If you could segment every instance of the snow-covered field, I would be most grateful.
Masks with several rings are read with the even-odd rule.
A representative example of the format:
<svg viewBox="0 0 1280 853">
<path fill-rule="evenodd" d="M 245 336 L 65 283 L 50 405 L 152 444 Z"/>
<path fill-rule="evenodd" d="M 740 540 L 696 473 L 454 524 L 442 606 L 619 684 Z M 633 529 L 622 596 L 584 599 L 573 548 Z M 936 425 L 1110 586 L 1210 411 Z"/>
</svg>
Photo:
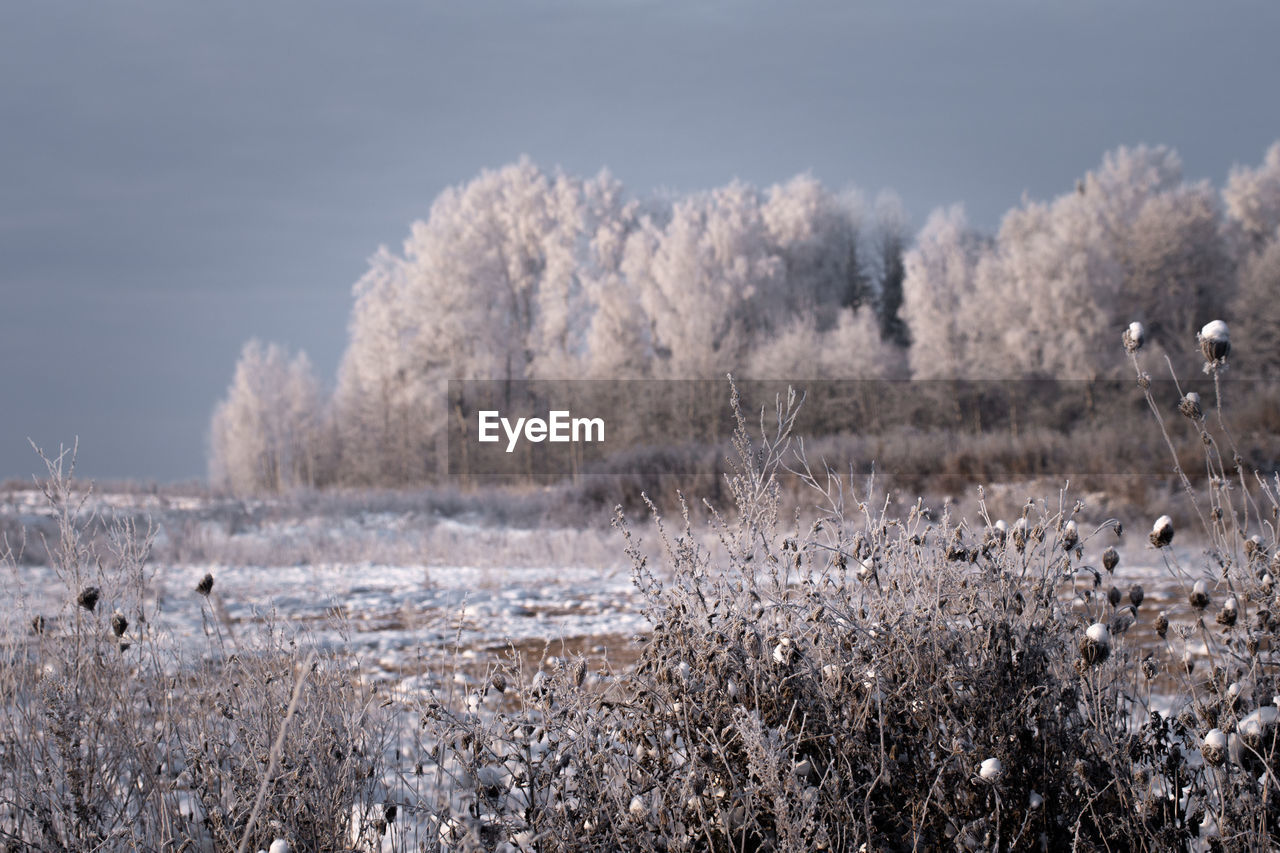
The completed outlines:
<svg viewBox="0 0 1280 853">
<path fill-rule="evenodd" d="M 324 647 L 341 645 L 359 656 L 371 671 L 397 677 L 423 668 L 423 656 L 458 647 L 475 651 L 501 651 L 511 644 L 526 650 L 561 641 L 605 654 L 604 640 L 613 646 L 647 630 L 628 574 L 619 570 L 582 566 L 494 569 L 465 566 L 437 567 L 359 563 L 298 566 L 159 566 L 154 578 L 161 595 L 163 625 L 176 635 L 194 638 L 202 634 L 201 606 L 208 606 L 192 590 L 207 570 L 214 575 L 216 600 L 222 604 L 231 627 L 232 640 L 253 623 L 269 621 L 302 629 Z M 59 606 L 53 597 L 61 592 L 60 581 L 46 567 L 27 567 L 19 570 L 28 604 L 38 611 Z"/>
<path fill-rule="evenodd" d="M 321 646 L 355 653 L 371 676 L 402 683 L 438 667 L 441 655 L 459 651 L 471 660 L 515 648 L 526 654 L 562 655 L 569 649 L 625 666 L 635 655 L 635 637 L 648 631 L 619 536 L 614 530 L 516 529 L 403 512 L 361 512 L 345 518 L 284 516 L 230 524 L 218 518 L 227 513 L 192 498 L 160 505 L 154 498 L 108 495 L 85 506 L 90 511 L 126 510 L 149 517 L 156 533 L 150 588 L 162 629 L 198 650 L 215 617 L 234 643 L 267 622 L 301 632 Z M 41 613 L 51 620 L 69 611 L 74 597 L 50 567 L 42 563 L 4 568 L 11 594 L 0 600 L 0 613 Z M 52 521 L 35 493 L 22 492 L 0 503 L 0 513 L 30 525 Z M 179 529 L 187 539 L 199 538 L 201 555 L 214 559 L 174 560 L 190 545 L 176 542 Z M 214 577 L 213 595 L 207 600 L 194 591 L 206 572 Z"/>
<path fill-rule="evenodd" d="M 233 643 L 265 622 L 299 630 L 323 646 L 355 652 L 371 676 L 403 684 L 439 668 L 440 656 L 460 652 L 474 661 L 515 648 L 528 655 L 581 652 L 617 665 L 631 662 L 647 626 L 618 533 L 610 529 L 514 528 L 403 511 L 359 511 L 344 515 L 283 512 L 280 504 L 219 504 L 206 499 L 124 495 L 94 496 L 86 511 L 124 511 L 150 520 L 156 532 L 151 587 L 166 630 L 198 648 L 210 622 L 204 616 L 213 601 Z M 1152 613 L 1183 599 L 1186 594 L 1142 535 L 1131 533 L 1118 540 L 1106 530 L 1087 546 L 1085 563 L 1100 567 L 1100 551 L 1116 544 L 1122 557 L 1114 577 L 1100 571 L 1102 599 L 1113 584 L 1126 596 L 1135 583 L 1145 588 L 1144 613 Z M 21 607 L 53 617 L 71 606 L 66 588 L 46 565 L 21 565 L 8 568 L 13 592 L 0 601 L 0 613 Z M 36 525 L 52 520 L 38 492 L 16 492 L 0 496 L 0 516 Z M 1183 542 L 1171 552 L 1186 571 L 1203 564 L 1201 549 Z M 193 588 L 207 572 L 215 577 L 214 596 L 206 601 Z M 1098 599 L 1077 602 L 1079 609 L 1104 613 L 1107 606 Z M 1081 574 L 1076 586 L 1082 592 L 1092 587 L 1091 575 Z"/>
</svg>

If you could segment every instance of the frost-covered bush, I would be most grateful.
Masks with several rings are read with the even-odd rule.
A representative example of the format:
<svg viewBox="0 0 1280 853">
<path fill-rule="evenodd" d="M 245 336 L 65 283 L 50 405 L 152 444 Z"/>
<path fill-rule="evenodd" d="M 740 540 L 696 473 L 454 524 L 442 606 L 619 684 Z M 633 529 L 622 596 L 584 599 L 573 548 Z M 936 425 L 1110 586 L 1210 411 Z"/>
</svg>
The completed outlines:
<svg viewBox="0 0 1280 853">
<path fill-rule="evenodd" d="M 177 783 L 190 791 L 201 830 L 211 838 L 214 849 L 233 850 L 247 832 L 254 831 L 257 846 L 266 846 L 276 835 L 290 838 L 297 850 L 345 850 L 354 840 L 376 846 L 381 833 L 379 808 L 357 827 L 350 825 L 354 807 L 385 800 L 382 775 L 385 744 L 379 711 L 380 697 L 363 687 L 353 659 L 302 657 L 284 636 L 272 631 L 259 648 L 237 654 L 191 673 L 200 685 L 178 700 L 172 737 L 184 769 Z M 275 760 L 269 795 L 256 805 L 266 766 Z M 257 815 L 251 831 L 248 825 L 256 807 Z"/>
<path fill-rule="evenodd" d="M 148 634 L 152 608 L 140 591 L 149 578 L 144 559 L 150 534 L 127 524 L 111 526 L 105 542 L 87 532 L 101 526 L 77 521 L 87 497 L 70 489 L 71 461 L 64 477 L 65 455 L 47 461 L 50 476 L 43 491 L 56 520 L 48 536 L 41 530 L 40 545 L 62 585 L 62 606 L 58 614 L 20 607 L 11 611 L 0 637 L 0 796 L 0 840 L 16 849 L 85 850 L 126 847 L 136 839 L 162 835 L 165 820 L 177 810 L 163 780 L 165 757 L 153 734 L 163 726 L 163 705 L 150 700 L 156 674 L 153 661 L 137 654 L 133 643 Z M 6 598 L 22 600 L 15 553 L 0 546 L 0 563 L 7 564 Z"/>
<path fill-rule="evenodd" d="M 500 668 L 482 688 L 430 703 L 426 715 L 437 771 L 454 786 L 436 818 L 441 849 L 550 850 L 1266 849 L 1280 842 L 1276 802 L 1273 634 L 1276 488 L 1224 463 L 1213 434 L 1201 439 L 1218 479 L 1202 514 L 1211 546 L 1204 567 L 1182 568 L 1168 547 L 1159 553 L 1186 589 L 1186 604 L 1156 612 L 1140 587 L 1102 593 L 1103 573 L 1116 570 L 1119 521 L 1087 526 L 1080 503 L 1031 503 L 1013 520 L 933 521 L 925 506 L 893 519 L 834 471 L 812 468 L 803 451 L 787 453 L 796 401 L 784 402 L 762 445 L 753 445 L 739 413 L 738 468 L 727 484 L 736 510 L 704 540 L 688 520 L 661 533 L 665 566 L 653 568 L 628 536 L 636 578 L 655 626 L 634 672 L 588 674 L 583 661 L 559 661 L 530 672 Z M 780 518 L 779 493 L 785 467 L 819 498 L 816 519 Z"/>
<path fill-rule="evenodd" d="M 129 521 L 105 520 L 85 511 L 91 493 L 73 482 L 74 452 L 50 458 L 43 488 L 57 534 L 40 541 L 60 587 L 29 599 L 14 553 L 0 542 L 0 569 L 6 573 L 6 616 L 0 636 L 0 850 L 258 850 L 282 836 L 300 850 L 378 849 L 384 825 L 386 720 L 379 701 L 363 683 L 354 656 L 310 653 L 299 634 L 268 625 L 262 636 L 249 629 L 235 634 L 209 575 L 183 594 L 201 598 L 207 642 L 192 648 L 169 634 L 161 618 L 161 598 L 148 557 L 152 535 Z"/>
</svg>

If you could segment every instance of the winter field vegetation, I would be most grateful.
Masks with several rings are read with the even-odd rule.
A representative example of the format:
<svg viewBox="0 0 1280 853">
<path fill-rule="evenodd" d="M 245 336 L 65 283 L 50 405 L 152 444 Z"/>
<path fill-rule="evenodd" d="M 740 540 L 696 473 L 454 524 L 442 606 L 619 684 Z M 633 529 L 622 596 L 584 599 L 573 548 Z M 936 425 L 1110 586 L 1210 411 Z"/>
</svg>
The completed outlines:
<svg viewBox="0 0 1280 853">
<path fill-rule="evenodd" d="M 1270 849 L 1280 842 L 1274 609 L 1280 482 L 1242 464 L 1218 396 L 1183 395 L 1175 423 L 1152 396 L 1144 329 L 1135 324 L 1123 334 L 1134 374 L 1174 462 L 1188 444 L 1198 448 L 1207 475 L 1201 487 L 1177 467 L 1183 521 L 1109 518 L 1063 491 L 1046 500 L 991 500 L 982 490 L 970 516 L 915 503 L 899 514 L 875 489 L 821 464 L 792 434 L 800 399 L 789 396 L 751 422 L 733 397 L 738 422 L 724 505 L 638 515 L 618 514 L 612 548 L 599 530 L 518 528 L 525 506 L 509 495 L 508 525 L 465 523 L 469 496 L 455 495 L 432 524 L 407 514 L 404 495 L 365 495 L 367 515 L 333 537 L 356 545 L 327 565 L 313 549 L 339 496 L 313 494 L 311 506 L 239 501 L 237 522 L 214 499 L 96 496 L 73 481 L 69 454 L 49 459 L 38 508 L 31 492 L 9 493 L 10 512 L 34 522 L 43 568 L 11 550 L 0 657 L 0 838 L 9 850 L 55 850 L 583 850 Z M 1229 342 L 1224 324 L 1207 325 L 1198 348 L 1212 380 L 1226 368 Z M 139 519 L 151 504 L 170 524 L 149 530 Z M 784 500 L 791 483 L 808 492 L 809 501 Z M 365 552 L 388 563 L 341 563 Z M 248 560 L 294 564 L 245 570 Z"/>
<path fill-rule="evenodd" d="M 690 197 L 631 200 L 608 173 L 586 181 L 519 162 L 443 194 L 398 254 L 381 251 L 356 289 L 348 349 L 331 393 L 284 347 L 249 343 L 210 425 L 210 487 L 98 490 L 75 478 L 75 448 L 47 456 L 34 485 L 0 487 L 0 851 L 584 851 L 1265 850 L 1280 847 L 1280 683 L 1276 578 L 1280 573 L 1280 312 L 1280 143 L 1257 168 L 1237 168 L 1222 191 L 1183 181 L 1176 156 L 1164 148 L 1119 149 L 1061 198 L 1011 210 L 995 236 L 975 233 L 958 209 L 935 212 L 915 235 L 890 196 L 869 205 L 803 177 L 763 191 L 740 184 Z M 564 378 L 717 379 L 730 437 L 664 449 L 628 474 L 479 485 L 443 476 L 446 380 Z M 1016 385 L 995 405 L 984 390 L 929 419 L 897 398 L 829 405 L 821 380 L 1048 380 L 1077 379 L 1088 402 L 1053 398 L 1064 385 Z M 762 407 L 727 372 L 784 388 Z"/>
</svg>

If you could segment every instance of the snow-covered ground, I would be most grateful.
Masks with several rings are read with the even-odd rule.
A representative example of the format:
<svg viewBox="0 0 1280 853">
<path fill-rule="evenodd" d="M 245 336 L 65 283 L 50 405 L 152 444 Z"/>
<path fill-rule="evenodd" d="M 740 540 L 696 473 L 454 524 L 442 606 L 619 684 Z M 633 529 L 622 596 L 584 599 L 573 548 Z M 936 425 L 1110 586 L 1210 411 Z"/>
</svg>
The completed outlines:
<svg viewBox="0 0 1280 853">
<path fill-rule="evenodd" d="M 321 646 L 355 653 L 372 676 L 400 682 L 439 667 L 440 656 L 461 648 L 471 656 L 515 647 L 526 653 L 561 654 L 563 645 L 622 663 L 635 653 L 632 638 L 648 630 L 617 531 L 507 528 L 403 512 L 359 512 L 347 517 L 298 517 L 289 513 L 246 523 L 195 499 L 160 506 L 151 496 L 94 496 L 92 510 L 120 509 L 147 515 L 157 530 L 155 557 L 150 564 L 150 604 L 159 605 L 159 628 L 198 651 L 215 619 L 234 644 L 267 623 L 302 632 Z M 0 571 L 11 594 L 0 597 L 0 616 L 40 614 L 54 626 L 59 614 L 69 614 L 75 595 L 48 565 L 10 565 Z M 37 492 L 20 492 L 0 502 L 0 513 L 28 524 L 51 520 Z M 206 572 L 214 577 L 213 595 L 206 599 L 194 590 Z M 102 583 L 104 613 L 114 609 L 112 583 Z M 183 551 L 197 551 L 203 559 L 176 561 Z M 85 584 L 97 583 L 95 570 L 87 567 Z"/>
<path fill-rule="evenodd" d="M 265 622 L 303 631 L 322 646 L 354 652 L 372 676 L 399 683 L 439 668 L 440 656 L 460 648 L 473 658 L 515 647 L 527 654 L 559 654 L 566 647 L 625 664 L 635 656 L 634 637 L 649 630 L 618 534 L 613 530 L 525 529 L 489 525 L 477 520 L 437 518 L 409 511 L 358 511 L 346 515 L 291 513 L 269 503 L 219 505 L 210 499 L 98 494 L 88 508 L 99 511 L 122 510 L 150 518 L 158 531 L 151 589 L 161 612 L 161 627 L 198 649 L 211 622 L 213 603 L 234 644 Z M 1104 614 L 1106 593 L 1113 584 L 1126 596 L 1135 583 L 1145 589 L 1143 615 L 1184 603 L 1185 591 L 1164 565 L 1169 556 L 1197 577 L 1205 563 L 1203 549 L 1180 540 L 1164 554 L 1153 550 L 1143 535 L 1130 532 L 1122 540 L 1105 530 L 1086 545 L 1085 563 L 1099 568 L 1102 582 L 1092 602 L 1077 601 L 1078 610 Z M 0 599 L 0 615 L 23 609 L 55 619 L 70 608 L 73 595 L 46 565 L 21 565 L 4 570 L 12 592 Z M 0 495 L 0 517 L 48 521 L 49 515 L 37 491 Z M 1113 577 L 1101 570 L 1101 550 L 1110 544 L 1120 549 L 1121 561 Z M 207 572 L 214 576 L 214 597 L 205 600 L 193 588 Z M 1093 586 L 1090 574 L 1081 573 L 1076 586 L 1082 593 Z"/>
<path fill-rule="evenodd" d="M 279 567 L 211 567 L 220 596 L 233 626 L 268 619 L 305 626 L 323 645 L 342 644 L 363 658 L 369 668 L 394 676 L 421 668 L 423 656 L 452 648 L 501 651 L 508 643 L 527 648 L 562 640 L 579 641 L 633 635 L 647 630 L 628 572 L 589 566 L 553 566 L 498 569 L 463 566 L 422 567 L 359 563 Z M 165 609 L 178 624 L 199 625 L 200 598 L 188 593 L 205 568 L 173 567 L 164 572 L 174 593 L 165 598 Z"/>
</svg>

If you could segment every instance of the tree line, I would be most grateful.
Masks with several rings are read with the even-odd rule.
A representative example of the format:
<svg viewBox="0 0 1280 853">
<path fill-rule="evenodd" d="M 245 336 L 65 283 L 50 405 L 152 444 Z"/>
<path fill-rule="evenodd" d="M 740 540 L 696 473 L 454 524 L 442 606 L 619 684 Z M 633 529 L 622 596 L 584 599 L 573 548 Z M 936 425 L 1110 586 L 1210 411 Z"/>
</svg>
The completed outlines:
<svg viewBox="0 0 1280 853">
<path fill-rule="evenodd" d="M 380 248 L 355 288 L 348 342 L 333 390 L 327 393 L 304 355 L 252 341 L 244 348 L 226 396 L 214 410 L 210 432 L 211 481 L 241 493 L 326 485 L 408 485 L 434 480 L 442 469 L 448 379 L 708 379 L 731 373 L 753 379 L 1115 378 L 1124 368 L 1114 342 L 1131 319 L 1145 323 L 1150 346 L 1164 350 L 1184 374 L 1194 370 L 1187 343 L 1207 320 L 1222 317 L 1232 324 L 1236 368 L 1259 376 L 1280 373 L 1280 150 L 1277 142 L 1257 167 L 1236 167 L 1223 188 L 1184 180 L 1177 154 L 1165 147 L 1120 148 L 1053 201 L 1022 200 L 990 235 L 970 226 L 960 205 L 934 211 L 914 235 L 900 201 L 887 192 L 869 203 L 856 191 L 833 192 L 808 175 L 763 190 L 738 181 L 704 193 L 633 198 L 608 171 L 588 179 L 542 170 L 526 158 L 441 193 L 425 220 L 414 222 L 400 252 Z"/>
</svg>

